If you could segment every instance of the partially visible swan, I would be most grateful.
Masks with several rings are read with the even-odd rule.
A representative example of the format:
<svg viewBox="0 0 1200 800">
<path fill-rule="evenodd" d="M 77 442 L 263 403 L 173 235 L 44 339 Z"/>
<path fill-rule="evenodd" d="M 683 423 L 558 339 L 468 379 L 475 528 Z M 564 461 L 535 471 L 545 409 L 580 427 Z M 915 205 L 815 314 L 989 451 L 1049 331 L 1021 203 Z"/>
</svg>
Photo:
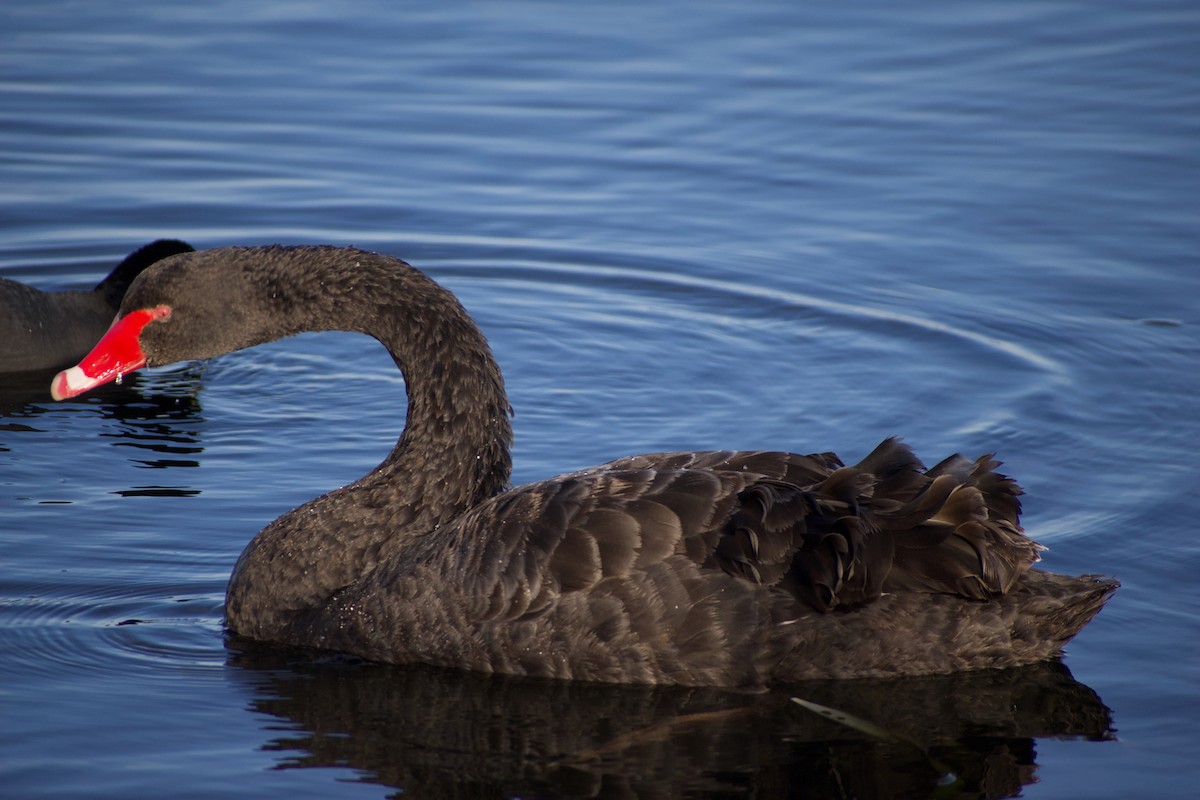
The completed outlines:
<svg viewBox="0 0 1200 800">
<path fill-rule="evenodd" d="M 175 256 L 148 270 L 129 288 L 118 321 L 87 358 L 54 380 L 55 397 L 71 397 L 141 367 L 210 357 L 306 331 L 334 330 L 363 332 L 383 342 L 404 374 L 409 400 L 406 427 L 393 451 L 373 472 L 279 517 L 248 544 L 233 571 L 226 597 L 227 626 L 241 636 L 352 653 L 374 660 L 593 681 L 757 686 L 820 677 L 886 676 L 1003 667 L 1050 658 L 1096 614 L 1117 584 L 1107 579 L 1069 577 L 1032 569 L 1040 548 L 1018 527 L 1019 489 L 988 455 L 973 461 L 955 455 L 927 470 L 901 442 L 890 438 L 851 468 L 834 455 L 727 451 L 638 455 L 534 484 L 510 488 L 510 409 L 498 367 L 481 332 L 450 292 L 399 259 L 345 247 L 225 248 Z"/>
<path fill-rule="evenodd" d="M 124 294 L 132 280 L 148 266 L 167 256 L 192 250 L 190 245 L 178 240 L 156 240 L 129 255 L 102 281 L 91 291 L 70 291 L 46 292 L 16 281 L 0 278 L 0 373 L 27 372 L 58 369 L 71 365 L 84 356 L 111 324 Z"/>
</svg>

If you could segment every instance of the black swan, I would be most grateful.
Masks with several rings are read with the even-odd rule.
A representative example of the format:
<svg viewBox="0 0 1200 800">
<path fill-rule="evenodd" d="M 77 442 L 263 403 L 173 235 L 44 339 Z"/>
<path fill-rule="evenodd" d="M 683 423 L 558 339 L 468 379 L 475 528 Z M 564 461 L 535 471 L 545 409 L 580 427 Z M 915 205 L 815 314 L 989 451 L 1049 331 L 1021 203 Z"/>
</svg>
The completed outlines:
<svg viewBox="0 0 1200 800">
<path fill-rule="evenodd" d="M 193 251 L 190 245 L 178 240 L 157 240 L 142 247 L 127 257 L 91 291 L 71 291 L 45 292 L 12 280 L 0 279 L 0 373 L 30 372 L 63 368 L 75 363 L 84 356 L 111 324 L 128 286 L 146 267 L 170 255 Z"/>
<path fill-rule="evenodd" d="M 1050 658 L 1096 614 L 1118 583 L 1093 576 L 1070 577 L 1032 569 L 1041 548 L 1018 527 L 1020 490 L 991 457 L 951 457 L 927 470 L 899 440 L 887 439 L 857 465 L 847 467 L 833 454 L 719 451 L 637 455 L 526 486 L 510 488 L 510 410 L 500 371 L 480 330 L 450 292 L 397 258 L 348 248 L 277 247 L 216 249 L 172 257 L 145 272 L 128 291 L 115 324 L 86 359 L 53 379 L 54 397 L 69 398 L 144 366 L 207 358 L 306 331 L 335 330 L 366 333 L 384 343 L 404 375 L 409 399 L 406 426 L 390 456 L 365 477 L 305 504 L 271 523 L 246 547 L 233 570 L 226 596 L 226 624 L 235 635 L 350 653 L 374 660 L 591 681 L 703 685 L 763 685 L 826 677 L 889 676 L 1011 666 Z"/>
</svg>

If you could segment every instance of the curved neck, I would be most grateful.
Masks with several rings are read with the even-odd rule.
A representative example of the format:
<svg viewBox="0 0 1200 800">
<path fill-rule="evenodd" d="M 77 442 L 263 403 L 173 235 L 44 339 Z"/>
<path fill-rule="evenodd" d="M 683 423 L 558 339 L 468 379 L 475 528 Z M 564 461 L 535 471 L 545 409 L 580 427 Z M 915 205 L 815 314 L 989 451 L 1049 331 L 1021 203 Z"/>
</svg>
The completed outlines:
<svg viewBox="0 0 1200 800">
<path fill-rule="evenodd" d="M 390 352 L 405 378 L 408 406 L 404 431 L 386 460 L 360 483 L 384 478 L 394 493 L 404 486 L 404 502 L 420 507 L 421 527 L 434 528 L 485 499 L 508 488 L 511 472 L 511 411 L 501 375 L 486 340 L 452 295 L 424 276 L 416 273 L 436 291 L 411 293 L 382 309 L 383 314 L 401 316 L 407 321 L 387 338 L 374 334 Z"/>
<path fill-rule="evenodd" d="M 406 426 L 398 442 L 383 464 L 344 490 L 366 491 L 387 484 L 388 506 L 409 506 L 417 515 L 409 526 L 413 534 L 429 530 L 507 487 L 511 472 L 511 412 L 501 374 L 485 338 L 455 297 L 432 279 L 399 259 L 347 248 L 317 247 L 235 249 L 238 263 L 254 266 L 239 273 L 254 283 L 244 291 L 257 295 L 257 304 L 265 313 L 250 314 L 242 347 L 302 332 L 326 330 L 361 332 L 384 344 L 404 376 L 408 398 Z M 227 260 L 229 252 L 209 251 L 196 256 Z"/>
<path fill-rule="evenodd" d="M 365 477 L 305 504 L 273 522 L 248 545 L 234 569 L 227 592 L 226 615 L 232 630 L 259 638 L 306 642 L 302 629 L 335 592 L 357 580 L 407 546 L 508 487 L 511 468 L 511 413 L 500 372 L 484 337 L 454 296 L 431 279 L 397 259 L 348 249 L 307 247 L 212 251 L 192 255 L 193 264 L 213 259 L 231 268 L 210 273 L 223 282 L 221 297 L 239 293 L 245 300 L 232 340 L 214 343 L 209 335 L 191 346 L 236 349 L 307 331 L 337 330 L 367 333 L 386 346 L 405 378 L 408 401 L 406 428 L 388 457 Z"/>
<path fill-rule="evenodd" d="M 500 371 L 485 338 L 455 297 L 429 277 L 398 260 L 365 253 L 337 274 L 350 279 L 339 288 L 348 296 L 358 295 L 354 317 L 340 321 L 338 328 L 356 330 L 373 336 L 387 348 L 404 377 L 408 399 L 405 428 L 394 449 L 380 466 L 353 486 L 371 486 L 382 480 L 390 488 L 390 504 L 401 503 L 420 511 L 411 523 L 418 529 L 431 530 L 508 486 L 511 473 L 511 411 Z M 344 296 L 326 285 L 330 297 Z"/>
</svg>

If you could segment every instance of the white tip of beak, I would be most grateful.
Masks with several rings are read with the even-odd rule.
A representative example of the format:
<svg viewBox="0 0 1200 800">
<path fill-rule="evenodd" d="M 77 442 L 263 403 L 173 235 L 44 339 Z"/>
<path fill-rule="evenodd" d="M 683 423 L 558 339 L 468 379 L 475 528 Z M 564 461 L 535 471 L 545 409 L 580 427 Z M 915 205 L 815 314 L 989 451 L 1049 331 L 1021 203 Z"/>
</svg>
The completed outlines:
<svg viewBox="0 0 1200 800">
<path fill-rule="evenodd" d="M 61 400 L 76 396 L 93 387 L 98 382 L 91 378 L 77 365 L 57 373 L 51 384 L 51 395 L 56 400 Z"/>
</svg>

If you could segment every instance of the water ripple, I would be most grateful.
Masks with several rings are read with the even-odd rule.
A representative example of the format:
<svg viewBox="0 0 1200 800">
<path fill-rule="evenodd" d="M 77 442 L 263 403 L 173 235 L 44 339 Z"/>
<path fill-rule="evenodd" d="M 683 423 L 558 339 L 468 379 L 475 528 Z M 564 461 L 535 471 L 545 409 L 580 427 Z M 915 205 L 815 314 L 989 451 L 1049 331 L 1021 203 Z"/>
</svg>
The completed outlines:
<svg viewBox="0 0 1200 800">
<path fill-rule="evenodd" d="M 36 596 L 12 597 L 0 601 L 0 617 L 6 630 L 7 657 L 1 667 L 12 676 L 53 667 L 54 672 L 96 678 L 106 675 L 121 676 L 138 672 L 214 670 L 224 664 L 225 654 L 221 633 L 222 595 L 151 595 L 146 587 L 114 584 L 82 590 L 78 587 L 39 586 Z"/>
</svg>

